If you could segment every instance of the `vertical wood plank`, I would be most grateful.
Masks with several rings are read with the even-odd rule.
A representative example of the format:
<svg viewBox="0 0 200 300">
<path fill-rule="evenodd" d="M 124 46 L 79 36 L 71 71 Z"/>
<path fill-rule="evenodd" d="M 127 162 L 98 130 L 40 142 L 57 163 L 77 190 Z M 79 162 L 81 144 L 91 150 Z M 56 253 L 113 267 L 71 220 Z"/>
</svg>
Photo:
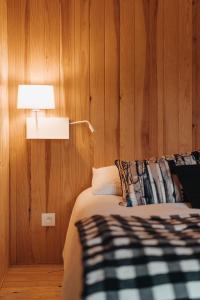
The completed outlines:
<svg viewBox="0 0 200 300">
<path fill-rule="evenodd" d="M 120 99 L 119 70 L 119 56 L 120 52 L 119 43 L 119 33 L 120 12 L 119 1 L 113 0 L 106 0 L 105 3 L 105 164 L 111 165 L 114 163 L 115 159 L 119 158 L 119 115 Z"/>
<path fill-rule="evenodd" d="M 135 48 L 136 46 L 134 37 L 135 35 L 134 31 L 135 25 L 135 1 L 129 0 L 124 1 L 120 1 L 120 158 L 128 160 L 134 159 L 136 153 L 137 154 L 137 135 L 136 133 L 134 138 L 135 127 L 135 123 L 138 126 L 134 111 L 135 107 L 135 86 L 134 82 L 136 69 L 135 62 L 136 57 L 135 56 Z"/>
<path fill-rule="evenodd" d="M 30 141 L 30 149 L 31 179 L 30 199 L 31 221 L 31 240 L 34 262 L 41 263 L 45 258 L 47 253 L 46 250 L 46 229 L 41 227 L 41 212 L 46 212 L 46 183 L 45 156 L 45 140 L 38 141 Z M 29 18 L 29 25 L 30 31 L 27 37 L 28 41 L 28 46 L 26 50 L 27 64 L 24 68 L 27 68 L 27 76 L 26 80 L 33 84 L 38 84 L 36 83 L 44 84 L 48 82 L 48 78 L 46 78 L 47 73 L 47 49 L 48 45 L 46 43 L 47 39 L 48 29 L 45 21 L 46 19 L 46 4 L 45 0 L 40 1 L 30 1 L 29 8 L 30 15 L 25 17 Z"/>
<path fill-rule="evenodd" d="M 149 72 L 149 70 L 146 70 L 146 66 L 147 52 L 146 54 L 147 46 L 147 39 L 146 34 L 145 21 L 148 23 L 148 20 L 145 20 L 144 10 L 143 1 L 137 0 L 135 2 L 135 100 L 135 116 L 135 158 L 140 159 L 147 158 L 149 150 L 149 112 L 148 114 L 149 106 L 149 101 L 148 96 L 149 90 L 147 86 L 144 86 L 145 82 L 145 72 Z M 148 17 L 148 10 L 147 12 L 147 19 Z M 144 2 L 147 4 L 150 2 Z M 147 73 L 146 76 L 150 76 Z"/>
<path fill-rule="evenodd" d="M 7 37 L 7 4 L 4 0 L 0 2 L 0 88 L 0 141 L 0 287 L 8 266 L 9 262 L 9 221 L 8 223 L 9 217 L 9 125 L 8 102 L 8 76 Z"/>
<path fill-rule="evenodd" d="M 61 3 L 61 66 L 60 64 L 61 72 L 61 86 L 63 90 L 64 104 L 63 111 L 64 115 L 69 117 L 71 121 L 76 121 L 76 113 L 75 90 L 75 1 L 71 0 L 62 0 Z M 76 158 L 76 138 L 75 133 L 76 128 L 74 126 L 70 126 L 70 139 L 67 141 L 63 141 L 61 149 L 61 162 L 62 166 L 61 171 L 61 179 L 60 187 L 62 192 L 60 217 L 61 219 L 61 225 L 63 229 L 61 233 L 61 243 L 63 244 L 65 237 L 68 224 L 72 209 L 77 195 L 76 190 L 76 179 L 78 175 L 77 171 Z"/>
<path fill-rule="evenodd" d="M 30 171 L 28 165 L 27 141 L 25 139 L 25 113 L 21 110 L 17 110 L 17 85 L 25 81 L 25 63 L 27 59 L 25 49 L 26 41 L 24 37 L 28 35 L 29 28 L 28 24 L 29 6 L 25 0 L 21 0 L 18 2 L 10 0 L 12 1 L 8 1 L 8 48 L 9 70 L 9 104 L 10 126 L 10 186 L 12 187 L 10 191 L 10 228 L 10 239 L 11 243 L 10 247 L 11 257 L 11 263 L 14 264 L 27 261 L 32 261 L 31 237 L 30 220 Z M 26 29 L 25 31 L 24 24 L 26 24 Z"/>
<path fill-rule="evenodd" d="M 157 24 L 157 83 L 158 91 L 157 89 L 158 103 L 158 135 L 157 139 L 158 145 L 158 156 L 162 156 L 164 153 L 164 4 L 165 0 L 160 0 L 158 1 Z"/>
<path fill-rule="evenodd" d="M 46 212 L 56 212 L 56 227 L 45 229 L 46 237 L 46 257 L 42 260 L 51 263 L 60 263 L 61 261 L 60 253 L 62 253 L 63 241 L 61 238 L 62 226 L 60 215 L 62 210 L 62 191 L 59 187 L 62 180 L 61 175 L 62 162 L 61 161 L 61 149 L 63 141 L 54 140 L 45 142 L 45 168 L 46 188 L 45 186 L 46 194 Z M 45 36 L 46 58 L 45 64 L 46 72 L 45 76 L 49 83 L 54 84 L 55 94 L 56 109 L 48 112 L 48 114 L 60 116 L 64 115 L 62 111 L 62 107 L 64 99 L 61 98 L 60 75 L 60 16 L 61 18 L 60 9 L 61 9 L 59 0 L 45 2 L 46 7 L 45 20 L 46 31 Z M 55 244 L 57 245 L 56 249 L 53 248 Z M 49 249 L 54 249 L 53 252 Z M 52 41 L 52 36 L 53 38 L 53 44 Z"/>
<path fill-rule="evenodd" d="M 157 51 L 158 37 L 158 33 L 157 29 L 160 25 L 158 22 L 158 18 L 159 0 L 150 0 L 149 5 L 144 6 L 145 15 L 146 21 L 145 20 L 147 38 L 146 53 L 147 53 L 146 60 L 146 69 L 145 82 L 144 89 L 149 91 L 147 92 L 145 102 L 150 101 L 148 106 L 149 110 L 145 113 L 149 115 L 149 148 L 148 157 L 154 156 L 158 156 L 158 129 L 159 131 L 158 124 L 158 113 L 159 115 L 158 106 L 159 101 L 158 94 L 158 55 Z M 149 18 L 149 24 L 147 23 Z"/>
<path fill-rule="evenodd" d="M 166 154 L 178 153 L 179 147 L 179 107 L 177 99 L 179 99 L 179 2 L 177 1 L 169 0 L 164 2 L 164 149 Z"/>
<path fill-rule="evenodd" d="M 93 138 L 93 160 L 94 158 L 93 164 L 96 168 L 104 165 L 105 157 L 105 96 L 105 0 L 100 1 L 92 0 L 90 2 L 90 86 L 91 108 L 91 120 L 96 130 L 96 132 Z"/>
<path fill-rule="evenodd" d="M 179 152 L 186 152 L 192 150 L 192 6 L 190 0 L 179 0 Z"/>
<path fill-rule="evenodd" d="M 158 146 L 162 146 L 163 143 L 162 138 L 162 93 L 163 81 L 162 77 L 158 79 L 158 75 L 161 75 L 163 66 L 161 61 L 163 53 L 162 52 L 163 47 L 162 38 L 163 29 L 162 22 L 162 13 L 163 11 L 162 2 L 155 0 L 150 1 L 136 1 L 135 4 L 135 97 L 137 101 L 135 105 L 135 128 L 135 138 L 136 142 L 135 149 L 137 158 L 147 158 L 158 155 L 158 152 L 163 150 L 158 150 Z"/>
<path fill-rule="evenodd" d="M 200 79 L 200 50 L 199 52 L 200 46 L 200 1 L 198 0 L 194 0 L 193 3 L 192 11 L 193 27 L 193 36 L 192 69 L 192 119 L 193 131 L 192 135 L 193 141 L 193 149 L 200 149 L 200 138 L 199 140 L 200 132 L 200 107 L 199 103 L 200 95 L 200 87 L 199 83 Z"/>
<path fill-rule="evenodd" d="M 46 211 L 46 185 L 45 162 L 45 145 L 38 143 L 38 141 L 31 141 L 30 157 L 31 157 L 30 163 L 31 182 L 30 197 L 29 201 L 30 205 L 30 223 L 31 233 L 27 233 L 27 235 L 30 234 L 32 254 L 33 255 L 31 263 L 41 263 L 45 261 L 47 256 L 46 239 L 46 228 L 41 228 L 41 213 Z M 17 256 L 20 264 L 23 261 L 28 264 L 30 258 L 26 257 L 26 253 L 23 253 L 23 251 L 18 250 Z M 22 260 L 21 255 L 24 255 Z"/>
<path fill-rule="evenodd" d="M 75 3 L 75 91 L 76 113 L 76 120 L 90 120 L 90 87 L 89 76 L 90 56 L 89 52 L 90 30 L 89 24 L 90 16 L 90 9 L 89 0 L 76 0 Z M 92 134 L 86 124 L 82 125 L 75 125 L 76 139 L 76 165 L 77 173 L 81 175 L 77 177 L 76 184 L 76 190 L 77 194 L 86 188 L 91 185 L 91 173 L 92 167 L 91 146 Z"/>
</svg>

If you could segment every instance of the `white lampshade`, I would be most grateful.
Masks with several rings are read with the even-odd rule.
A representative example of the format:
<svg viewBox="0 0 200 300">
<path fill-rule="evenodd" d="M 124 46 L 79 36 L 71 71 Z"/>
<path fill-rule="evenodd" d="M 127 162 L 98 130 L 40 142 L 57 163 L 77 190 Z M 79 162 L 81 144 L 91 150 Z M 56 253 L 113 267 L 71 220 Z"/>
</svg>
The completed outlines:
<svg viewBox="0 0 200 300">
<path fill-rule="evenodd" d="M 18 88 L 18 95 L 17 108 L 22 109 L 30 109 L 34 110 L 43 109 L 54 109 L 55 107 L 54 94 L 54 89 L 52 85 L 19 85 Z"/>
</svg>

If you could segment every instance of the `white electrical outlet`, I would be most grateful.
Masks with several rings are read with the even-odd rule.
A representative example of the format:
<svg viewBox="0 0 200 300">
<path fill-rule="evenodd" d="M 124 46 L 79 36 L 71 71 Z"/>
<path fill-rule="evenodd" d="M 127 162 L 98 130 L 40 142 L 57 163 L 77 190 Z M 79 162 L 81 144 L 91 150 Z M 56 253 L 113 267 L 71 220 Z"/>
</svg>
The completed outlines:
<svg viewBox="0 0 200 300">
<path fill-rule="evenodd" d="M 42 213 L 41 218 L 41 220 L 42 226 L 47 227 L 55 226 L 55 213 Z"/>
</svg>

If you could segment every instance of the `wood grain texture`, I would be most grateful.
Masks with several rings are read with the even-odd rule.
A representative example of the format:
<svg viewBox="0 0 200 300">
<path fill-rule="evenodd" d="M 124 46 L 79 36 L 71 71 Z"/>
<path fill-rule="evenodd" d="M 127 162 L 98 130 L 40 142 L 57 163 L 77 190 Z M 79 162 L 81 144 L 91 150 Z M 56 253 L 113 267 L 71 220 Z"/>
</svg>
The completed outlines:
<svg viewBox="0 0 200 300">
<path fill-rule="evenodd" d="M 193 44 L 192 51 L 192 104 L 192 139 L 193 145 L 192 145 L 194 149 L 199 149 L 200 147 L 200 138 L 199 140 L 200 132 L 200 107 L 199 103 L 200 95 L 200 87 L 199 83 L 200 77 L 200 1 L 198 0 L 194 0 L 193 3 L 192 15 L 193 25 L 192 31 L 193 33 L 192 38 Z"/>
<path fill-rule="evenodd" d="M 135 120 L 136 114 L 134 113 L 135 107 L 135 84 L 136 86 L 135 77 L 136 68 L 135 61 L 135 38 L 134 40 L 135 32 L 135 2 L 131 0 L 125 1 L 120 1 L 120 132 L 119 136 L 120 144 L 120 158 L 130 160 L 134 158 L 136 146 L 135 139 L 137 139 L 137 135 L 134 135 L 135 127 Z M 129 145 L 127 148 L 127 140 Z"/>
<path fill-rule="evenodd" d="M 4 274 L 7 269 L 8 265 L 9 250 L 8 246 L 9 236 L 8 238 L 9 230 L 8 225 L 9 209 L 9 127 L 8 104 L 7 81 L 8 72 L 7 68 L 8 66 L 7 59 L 7 12 L 6 1 L 2 0 L 0 3 L 0 287 L 2 282 Z"/>
<path fill-rule="evenodd" d="M 11 168 L 10 177 L 10 186 L 15 187 L 10 189 L 11 210 L 10 221 L 10 231 L 12 243 L 10 243 L 11 263 L 18 257 L 19 262 L 24 253 L 17 253 L 21 247 L 26 252 L 26 256 L 30 262 L 32 257 L 31 250 L 31 235 L 29 223 L 30 221 L 30 205 L 31 199 L 30 186 L 31 171 L 27 166 L 30 162 L 29 152 L 30 154 L 30 143 L 27 143 L 24 138 L 25 132 L 24 120 L 25 116 L 25 112 L 16 109 L 16 105 L 17 85 L 21 82 L 25 82 L 26 71 L 23 67 L 25 61 L 27 61 L 28 41 L 27 36 L 29 27 L 27 27 L 27 19 L 24 19 L 24 15 L 29 14 L 29 8 L 24 1 L 20 1 L 16 7 L 15 2 L 8 2 L 8 40 L 9 78 L 8 84 L 9 90 L 9 105 L 10 127 L 10 164 Z M 24 39 L 25 34 L 24 29 L 24 21 L 26 28 L 26 39 Z M 15 55 L 12 55 L 14 49 Z M 16 54 L 17 59 L 14 58 Z"/>
<path fill-rule="evenodd" d="M 105 128 L 105 133 L 104 137 L 105 141 L 105 159 L 104 164 L 109 165 L 113 164 L 113 157 L 119 157 L 120 153 L 119 148 L 119 133 L 120 107 L 119 103 L 120 95 L 120 74 L 119 70 L 120 66 L 119 59 L 120 55 L 119 52 L 120 42 L 119 38 L 120 22 L 120 0 L 106 0 L 105 3 L 105 63 L 105 114 L 104 118 Z"/>
<path fill-rule="evenodd" d="M 76 120 L 80 120 L 85 119 L 90 120 L 90 72 L 89 64 L 90 60 L 90 1 L 88 0 L 84 1 L 80 0 L 76 0 L 75 3 L 75 73 L 76 75 L 75 86 Z M 78 126 L 74 129 L 76 140 L 76 174 L 82 174 L 76 180 L 76 193 L 81 191 L 86 188 L 87 188 L 90 182 L 91 174 L 91 167 L 93 160 L 91 153 L 92 153 L 92 134 L 89 133 L 87 126 Z"/>
<path fill-rule="evenodd" d="M 15 300 L 19 299 L 23 300 L 27 299 L 31 300 L 36 299 L 42 299 L 57 300 L 61 299 L 61 287 L 63 274 L 63 270 L 62 266 L 58 265 L 48 265 L 44 266 L 37 265 L 39 266 L 14 266 L 9 269 L 5 277 L 3 284 L 2 289 L 0 289 L 0 299 L 5 300 Z"/>
<path fill-rule="evenodd" d="M 158 98 L 157 106 L 158 114 L 157 112 L 158 132 L 157 140 L 158 154 L 160 156 L 162 156 L 164 152 L 164 20 L 164 4 L 165 0 L 159 0 L 158 4 L 157 13 L 157 25 L 156 29 L 157 39 L 156 45 L 157 59 L 157 100 Z"/>
<path fill-rule="evenodd" d="M 100 1 L 92 0 L 90 2 L 90 89 L 91 111 L 91 120 L 96 130 L 96 132 L 93 138 L 93 164 L 98 167 L 104 164 L 105 158 L 105 4 L 106 0 Z"/>
<path fill-rule="evenodd" d="M 179 149 L 179 89 L 179 37 L 179 11 L 180 5 L 179 1 L 168 0 L 170 1 L 164 1 L 164 66 L 164 152 L 167 154 L 178 153 Z"/>
<path fill-rule="evenodd" d="M 190 0 L 179 0 L 179 54 L 179 111 L 179 152 L 186 152 L 192 150 L 192 84 L 191 86 L 192 78 L 192 25 L 192 8 Z"/>
<path fill-rule="evenodd" d="M 137 159 L 183 151 L 189 151 L 192 147 L 199 148 L 200 119 L 199 98 L 200 94 L 199 83 L 200 78 L 199 67 L 200 52 L 199 31 L 199 1 L 185 0 L 59 0 L 52 1 L 42 0 L 8 0 L 8 33 L 10 128 L 10 162 L 11 224 L 11 262 L 19 264 L 46 263 L 60 263 L 62 250 L 68 223 L 76 196 L 91 183 L 91 168 L 113 164 L 115 159 Z M 89 119 L 97 131 L 92 135 L 86 126 L 71 126 L 69 141 L 25 141 L 25 116 L 31 113 L 17 110 L 16 105 L 17 85 L 23 82 L 53 83 L 56 90 L 56 109 L 51 114 L 70 117 L 71 121 Z M 56 212 L 56 227 L 47 229 L 40 227 L 41 212 Z"/>
</svg>

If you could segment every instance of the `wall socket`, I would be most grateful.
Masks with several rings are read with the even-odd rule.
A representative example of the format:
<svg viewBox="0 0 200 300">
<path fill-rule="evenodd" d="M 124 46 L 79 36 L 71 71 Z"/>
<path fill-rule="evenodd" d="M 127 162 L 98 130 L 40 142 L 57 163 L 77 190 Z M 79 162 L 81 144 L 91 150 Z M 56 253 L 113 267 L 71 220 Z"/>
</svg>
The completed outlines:
<svg viewBox="0 0 200 300">
<path fill-rule="evenodd" d="M 42 213 L 41 218 L 41 225 L 44 227 L 50 227 L 55 226 L 55 213 Z"/>
</svg>

